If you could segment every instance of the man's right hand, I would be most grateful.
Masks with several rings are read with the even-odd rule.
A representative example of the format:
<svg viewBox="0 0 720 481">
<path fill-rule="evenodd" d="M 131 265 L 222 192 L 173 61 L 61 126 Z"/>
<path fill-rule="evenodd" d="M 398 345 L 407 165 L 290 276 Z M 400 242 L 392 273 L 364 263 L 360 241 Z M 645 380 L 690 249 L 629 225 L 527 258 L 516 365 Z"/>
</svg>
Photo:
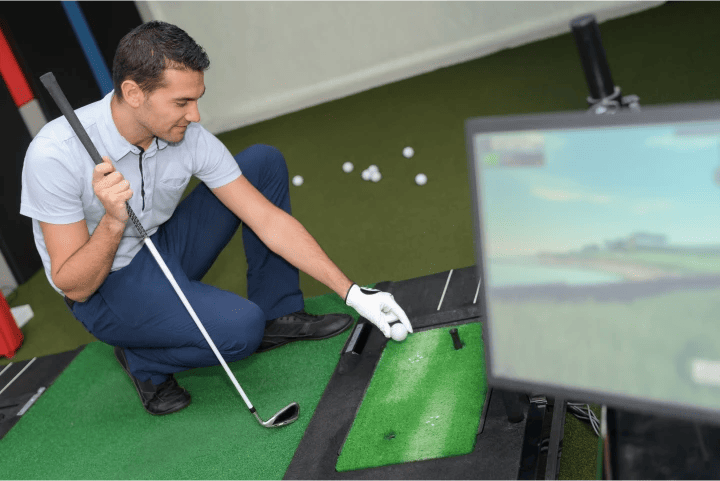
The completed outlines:
<svg viewBox="0 0 720 481">
<path fill-rule="evenodd" d="M 103 163 L 96 166 L 93 172 L 93 179 L 92 183 L 95 194 L 98 197 L 105 208 L 106 214 L 125 224 L 129 218 L 126 206 L 126 202 L 132 197 L 133 193 L 127 180 L 125 180 L 122 174 L 116 170 L 108 157 L 104 155 Z"/>
</svg>

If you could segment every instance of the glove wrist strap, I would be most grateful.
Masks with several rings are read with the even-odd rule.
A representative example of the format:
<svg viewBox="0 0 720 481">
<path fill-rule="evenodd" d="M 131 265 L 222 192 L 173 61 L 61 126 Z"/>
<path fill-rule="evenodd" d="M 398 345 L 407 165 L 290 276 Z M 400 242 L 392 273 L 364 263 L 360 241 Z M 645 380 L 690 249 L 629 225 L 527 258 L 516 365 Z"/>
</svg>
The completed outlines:
<svg viewBox="0 0 720 481">
<path fill-rule="evenodd" d="M 352 287 L 356 285 L 356 284 L 353 283 L 350 288 L 349 288 L 345 298 L 345 303 L 347 306 L 347 299 L 348 301 L 349 294 L 352 289 Z"/>
</svg>

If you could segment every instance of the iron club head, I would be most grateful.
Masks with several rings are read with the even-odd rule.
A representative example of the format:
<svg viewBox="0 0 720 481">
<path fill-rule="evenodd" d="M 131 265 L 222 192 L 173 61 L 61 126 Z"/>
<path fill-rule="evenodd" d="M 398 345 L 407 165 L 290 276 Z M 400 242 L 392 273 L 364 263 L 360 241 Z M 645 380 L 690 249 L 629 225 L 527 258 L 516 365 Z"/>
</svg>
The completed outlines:
<svg viewBox="0 0 720 481">
<path fill-rule="evenodd" d="M 281 427 L 292 423 L 298 419 L 299 415 L 299 405 L 295 402 L 288 405 L 266 421 L 262 421 L 257 412 L 253 412 L 262 426 L 269 428 Z"/>
</svg>

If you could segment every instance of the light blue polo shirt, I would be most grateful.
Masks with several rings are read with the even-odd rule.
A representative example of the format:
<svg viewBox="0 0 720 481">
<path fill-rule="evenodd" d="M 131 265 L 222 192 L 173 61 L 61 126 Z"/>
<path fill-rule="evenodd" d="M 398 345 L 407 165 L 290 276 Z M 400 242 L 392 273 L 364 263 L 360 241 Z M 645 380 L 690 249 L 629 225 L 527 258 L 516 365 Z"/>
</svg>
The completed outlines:
<svg viewBox="0 0 720 481">
<path fill-rule="evenodd" d="M 212 189 L 225 185 L 238 178 L 242 173 L 231 153 L 217 138 L 198 123 L 190 123 L 186 130 L 184 139 L 177 143 L 169 143 L 156 138 L 141 158 L 141 149 L 127 141 L 119 132 L 112 118 L 110 104 L 114 90 L 102 99 L 76 110 L 76 114 L 101 156 L 108 156 L 117 170 L 129 181 L 133 196 L 128 202 L 149 236 L 153 235 L 161 224 L 167 221 L 176 208 L 193 174 Z M 61 116 L 46 124 L 30 143 L 23 165 L 20 214 L 32 218 L 34 238 L 43 263 L 47 279 L 58 293 L 65 295 L 52 281 L 50 260 L 39 221 L 55 224 L 69 224 L 85 219 L 91 236 L 105 213 L 105 208 L 95 194 L 92 185 L 94 162 L 65 118 Z M 115 271 L 127 266 L 143 246 L 142 237 L 129 219 L 110 271 Z M 141 161 L 145 195 L 141 192 Z"/>
</svg>

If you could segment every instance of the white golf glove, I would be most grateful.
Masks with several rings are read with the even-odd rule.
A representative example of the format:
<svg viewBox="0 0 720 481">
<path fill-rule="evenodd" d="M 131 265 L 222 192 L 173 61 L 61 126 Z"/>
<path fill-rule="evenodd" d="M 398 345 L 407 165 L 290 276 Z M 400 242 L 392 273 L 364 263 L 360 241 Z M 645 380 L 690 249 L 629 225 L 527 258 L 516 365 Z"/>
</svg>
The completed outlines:
<svg viewBox="0 0 720 481">
<path fill-rule="evenodd" d="M 353 308 L 362 316 L 378 327 L 387 338 L 391 338 L 391 330 L 390 323 L 399 320 L 405 327 L 408 333 L 413 333 L 412 327 L 406 314 L 396 302 L 391 294 L 374 289 L 360 287 L 354 283 L 349 290 L 345 302 L 349 307 Z"/>
</svg>

